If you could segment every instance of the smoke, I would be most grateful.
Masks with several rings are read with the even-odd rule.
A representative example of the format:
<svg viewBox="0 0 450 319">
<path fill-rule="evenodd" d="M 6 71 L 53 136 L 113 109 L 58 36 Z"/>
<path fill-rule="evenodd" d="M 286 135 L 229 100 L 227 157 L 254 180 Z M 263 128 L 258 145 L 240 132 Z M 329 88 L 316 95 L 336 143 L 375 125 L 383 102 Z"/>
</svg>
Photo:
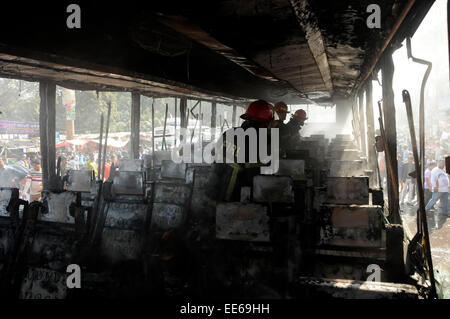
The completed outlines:
<svg viewBox="0 0 450 319">
<path fill-rule="evenodd" d="M 425 123 L 426 135 L 434 135 L 438 134 L 439 123 L 447 120 L 445 113 L 444 108 L 450 108 L 449 69 L 447 22 L 447 0 L 437 0 L 432 7 L 424 19 L 411 40 L 412 53 L 415 57 L 432 62 L 432 70 L 425 87 Z M 401 48 L 394 52 L 393 57 L 395 69 L 393 84 L 395 99 L 397 126 L 399 130 L 407 130 L 407 118 L 404 104 L 402 100 L 401 90 L 406 89 L 410 92 L 413 108 L 414 118 L 417 124 L 418 122 L 421 83 L 427 66 L 415 63 L 407 58 L 406 41 L 404 41 Z"/>
</svg>

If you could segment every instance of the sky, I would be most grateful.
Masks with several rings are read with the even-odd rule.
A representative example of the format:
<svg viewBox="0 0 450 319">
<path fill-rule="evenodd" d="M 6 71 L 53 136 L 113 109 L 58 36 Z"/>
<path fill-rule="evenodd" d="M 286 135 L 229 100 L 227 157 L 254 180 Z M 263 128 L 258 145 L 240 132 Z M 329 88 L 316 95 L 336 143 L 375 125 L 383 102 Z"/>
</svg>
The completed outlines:
<svg viewBox="0 0 450 319">
<path fill-rule="evenodd" d="M 432 62 L 432 69 L 426 84 L 425 93 L 425 125 L 427 133 L 430 134 L 432 129 L 436 134 L 438 121 L 443 120 L 438 111 L 438 107 L 443 107 L 445 103 L 450 103 L 449 70 L 447 14 L 447 0 L 436 0 L 414 35 L 411 40 L 412 54 L 415 57 Z M 401 93 L 403 89 L 407 89 L 410 94 L 412 102 L 414 118 L 417 120 L 420 100 L 420 89 L 423 77 L 427 67 L 409 60 L 407 56 L 406 41 L 404 41 L 402 47 L 393 53 L 393 58 L 395 70 L 393 81 L 394 98 L 396 110 L 397 126 L 399 129 L 406 127 L 407 121 L 405 106 L 403 102 Z M 374 81 L 374 97 L 378 100 L 381 96 L 381 87 Z M 378 112 L 374 112 L 377 119 L 378 117 Z"/>
<path fill-rule="evenodd" d="M 432 62 L 432 69 L 425 88 L 425 120 L 426 134 L 439 134 L 438 121 L 449 120 L 438 111 L 439 107 L 450 106 L 449 63 L 447 17 L 447 0 L 436 0 L 411 39 L 412 53 L 414 57 Z M 404 41 L 401 48 L 397 49 L 393 54 L 393 59 L 395 68 L 393 81 L 394 99 L 396 110 L 397 130 L 407 130 L 407 118 L 401 92 L 404 88 L 409 91 L 412 102 L 414 118 L 417 120 L 420 97 L 420 89 L 426 66 L 415 63 L 407 58 L 406 41 Z M 328 117 L 335 115 L 329 108 L 318 107 L 313 113 L 310 105 L 310 123 L 319 122 L 329 122 L 335 120 Z M 378 130 L 378 111 L 377 102 L 382 96 L 381 86 L 374 80 L 373 88 L 374 122 Z M 316 133 L 317 125 L 312 125 L 307 135 Z M 306 106 L 292 105 L 292 109 L 304 108 Z M 349 133 L 351 129 L 348 127 L 345 133 Z M 379 81 L 383 81 L 379 73 Z"/>
</svg>

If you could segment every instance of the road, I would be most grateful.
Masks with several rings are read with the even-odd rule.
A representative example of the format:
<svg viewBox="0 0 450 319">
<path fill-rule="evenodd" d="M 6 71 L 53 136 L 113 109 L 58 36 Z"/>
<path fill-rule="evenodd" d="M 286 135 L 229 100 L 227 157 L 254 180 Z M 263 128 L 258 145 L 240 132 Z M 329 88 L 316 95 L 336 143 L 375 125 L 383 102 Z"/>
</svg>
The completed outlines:
<svg viewBox="0 0 450 319">
<path fill-rule="evenodd" d="M 427 217 L 428 226 L 430 237 L 430 243 L 434 268 L 444 273 L 450 274 L 450 217 L 443 216 L 439 207 L 435 204 L 435 210 L 428 212 Z M 403 224 L 408 235 L 413 235 L 417 232 L 416 213 L 418 206 L 410 206 L 406 205 L 401 205 Z M 446 279 L 450 281 L 450 277 Z"/>
</svg>

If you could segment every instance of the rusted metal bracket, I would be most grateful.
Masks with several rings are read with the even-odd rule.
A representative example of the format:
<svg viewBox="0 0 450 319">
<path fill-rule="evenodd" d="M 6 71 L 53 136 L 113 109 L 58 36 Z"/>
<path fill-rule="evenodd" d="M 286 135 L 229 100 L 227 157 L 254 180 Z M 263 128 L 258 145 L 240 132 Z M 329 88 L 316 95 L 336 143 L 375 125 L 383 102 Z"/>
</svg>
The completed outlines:
<svg viewBox="0 0 450 319">
<path fill-rule="evenodd" d="M 406 40 L 407 46 L 407 52 L 408 58 L 412 58 L 413 62 L 418 63 L 423 65 L 427 65 L 427 69 L 423 77 L 421 85 L 420 97 L 419 112 L 419 124 L 420 146 L 420 166 L 421 168 L 420 172 L 422 180 L 424 179 L 424 172 L 423 168 L 425 167 L 425 126 L 424 93 L 425 87 L 430 73 L 432 68 L 432 62 L 428 61 L 414 57 L 412 54 L 411 42 L 411 38 L 407 36 Z"/>
<path fill-rule="evenodd" d="M 427 260 L 431 285 L 431 298 L 437 298 L 433 266 L 431 252 L 427 221 L 425 209 L 424 195 L 422 174 L 416 174 L 417 183 L 419 200 L 419 211 L 420 215 L 417 216 L 418 220 L 420 218 L 422 222 L 422 226 L 423 236 L 425 243 Z M 419 164 L 419 157 L 417 149 L 417 144 L 415 132 L 413 116 L 410 96 L 407 90 L 402 90 L 403 101 L 405 104 L 407 113 L 413 153 L 416 173 L 421 171 L 421 167 Z"/>
</svg>

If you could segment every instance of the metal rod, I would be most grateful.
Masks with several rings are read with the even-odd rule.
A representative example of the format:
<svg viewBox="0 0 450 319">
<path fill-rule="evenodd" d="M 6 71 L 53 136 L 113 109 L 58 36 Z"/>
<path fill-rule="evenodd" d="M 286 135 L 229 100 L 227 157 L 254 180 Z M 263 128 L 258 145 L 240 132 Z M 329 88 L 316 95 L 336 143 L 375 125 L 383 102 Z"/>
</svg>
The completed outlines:
<svg viewBox="0 0 450 319">
<path fill-rule="evenodd" d="M 139 159 L 140 129 L 140 105 L 141 103 L 140 94 L 132 91 L 131 96 L 131 118 L 130 116 L 131 122 L 131 126 L 130 144 L 129 142 L 131 156 L 129 158 L 135 159 Z"/>
<path fill-rule="evenodd" d="M 424 98 L 424 92 L 426 84 L 432 68 L 432 62 L 428 61 L 414 57 L 412 54 L 411 42 L 411 38 L 407 36 L 406 40 L 407 46 L 407 52 L 408 58 L 412 58 L 413 62 L 418 63 L 423 65 L 427 65 L 427 70 L 426 70 L 422 80 L 420 93 L 419 116 L 419 124 L 420 146 L 420 167 L 424 168 L 425 166 L 425 121 Z M 424 169 L 423 169 L 420 172 L 422 180 L 424 180 Z"/>
<path fill-rule="evenodd" d="M 104 115 L 105 114 L 101 113 L 100 126 L 99 146 L 98 153 L 98 174 L 97 178 L 100 179 L 102 169 L 101 168 L 102 160 L 101 162 L 102 143 L 103 135 L 104 119 Z"/>
<path fill-rule="evenodd" d="M 236 127 L 236 114 L 237 108 L 236 104 L 233 104 L 232 109 L 232 127 Z"/>
<path fill-rule="evenodd" d="M 102 192 L 102 187 L 103 185 L 100 172 L 102 171 L 102 159 L 101 161 L 103 130 L 103 112 L 101 115 L 101 126 L 99 148 L 98 161 L 99 165 L 98 170 L 98 181 L 99 179 L 97 194 L 95 198 L 93 206 L 89 216 L 88 216 L 88 247 L 87 251 L 90 252 L 94 244 L 96 226 L 102 200 L 101 196 Z M 105 150 L 106 148 L 106 140 L 105 141 Z M 106 139 L 106 135 L 105 138 Z"/>
<path fill-rule="evenodd" d="M 42 175 L 43 189 L 45 190 L 49 188 L 49 180 L 48 157 L 48 137 L 47 139 L 48 132 L 47 128 L 48 122 L 48 86 L 49 86 L 47 81 L 40 81 L 39 84 L 40 108 L 39 113 L 39 123 L 40 139 L 41 161 Z"/>
<path fill-rule="evenodd" d="M 199 119 L 199 138 L 198 142 L 200 143 L 201 146 L 202 140 L 202 119 L 203 121 L 202 106 L 200 101 L 199 107 L 199 111 L 198 115 Z"/>
<path fill-rule="evenodd" d="M 367 149 L 366 147 L 367 143 L 366 138 L 365 121 L 364 104 L 363 102 L 364 98 L 364 94 L 363 90 L 360 90 L 358 96 L 359 117 L 360 125 L 360 130 L 361 150 L 365 158 L 367 155 Z"/>
<path fill-rule="evenodd" d="M 175 115 L 174 132 L 174 147 L 176 147 L 177 139 L 176 133 L 177 131 L 177 99 L 175 96 L 174 100 L 174 104 L 175 112 L 174 110 Z"/>
<path fill-rule="evenodd" d="M 200 102 L 200 100 L 198 100 L 196 104 L 189 110 L 189 109 L 187 106 L 188 110 L 186 118 L 186 129 L 189 125 L 189 117 L 191 113 L 193 117 L 196 118 L 195 113 L 194 115 L 193 111 L 197 106 Z"/>
<path fill-rule="evenodd" d="M 192 143 L 192 140 L 194 135 L 198 120 L 198 115 L 197 115 L 195 123 L 193 130 L 191 134 L 190 143 Z"/>
<path fill-rule="evenodd" d="M 162 148 L 164 147 L 165 150 L 167 150 L 166 139 L 165 140 L 166 132 L 167 117 L 168 111 L 168 105 L 166 102 L 165 115 L 164 124 L 163 133 L 162 144 Z"/>
<path fill-rule="evenodd" d="M 152 98 L 152 132 L 152 168 L 154 168 L 154 164 L 155 148 L 155 136 L 154 123 L 155 125 L 154 116 L 154 98 Z"/>
<path fill-rule="evenodd" d="M 106 125 L 105 140 L 103 156 L 102 175 L 102 181 L 104 177 L 104 168 L 106 164 L 106 160 L 107 144 L 108 139 L 109 127 L 111 111 L 111 103 L 112 102 L 108 101 L 108 111 Z"/>
<path fill-rule="evenodd" d="M 56 168 L 56 173 L 57 177 L 60 177 L 61 171 L 61 156 L 58 156 Z"/>
<path fill-rule="evenodd" d="M 195 117 L 194 113 L 192 111 L 199 105 L 201 101 L 199 99 L 196 104 L 190 109 L 191 114 Z"/>
<path fill-rule="evenodd" d="M 224 119 L 221 129 L 221 134 L 223 134 L 223 130 L 226 123 L 227 127 L 228 129 L 229 127 L 229 125 L 226 119 Z"/>
<path fill-rule="evenodd" d="M 216 136 L 216 126 L 217 110 L 217 106 L 216 102 L 212 102 L 211 105 L 211 141 L 214 141 Z"/>
<path fill-rule="evenodd" d="M 405 103 L 408 119 L 408 121 L 411 138 L 412 147 L 414 158 L 419 199 L 419 210 L 422 221 L 423 235 L 425 241 L 427 261 L 428 263 L 431 286 L 432 291 L 431 291 L 433 299 L 437 296 L 435 282 L 433 266 L 431 252 L 426 214 L 425 209 L 423 182 L 422 176 L 417 172 L 420 172 L 422 168 L 419 164 L 419 157 L 417 149 L 417 144 L 415 132 L 413 116 L 410 96 L 407 90 L 402 90 L 403 102 Z"/>
</svg>

